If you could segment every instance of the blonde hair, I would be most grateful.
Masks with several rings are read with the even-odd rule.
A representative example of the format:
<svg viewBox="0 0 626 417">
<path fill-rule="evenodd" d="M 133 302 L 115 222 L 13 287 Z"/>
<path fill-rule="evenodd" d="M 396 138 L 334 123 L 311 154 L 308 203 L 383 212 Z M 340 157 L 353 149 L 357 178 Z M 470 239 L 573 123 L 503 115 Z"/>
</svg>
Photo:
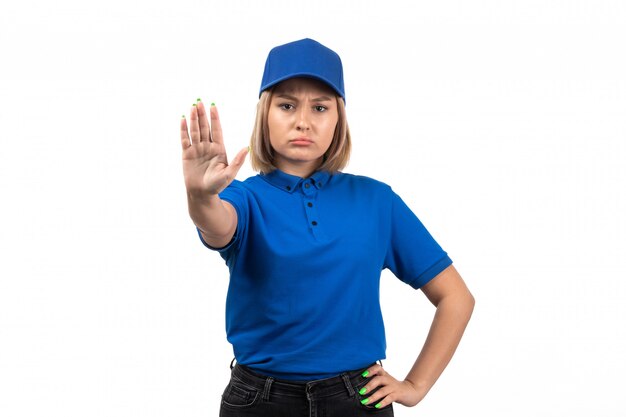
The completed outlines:
<svg viewBox="0 0 626 417">
<path fill-rule="evenodd" d="M 251 137 L 250 148 L 250 159 L 253 170 L 266 174 L 271 172 L 278 168 L 274 164 L 274 151 L 271 146 L 269 138 L 268 115 L 273 92 L 273 88 L 263 91 L 257 105 L 257 110 L 255 122 Z M 324 155 L 323 162 L 316 170 L 327 171 L 333 173 L 342 170 L 347 164 L 349 160 L 351 149 L 351 138 L 347 121 L 344 100 L 336 95 L 338 114 L 338 120 L 331 144 Z"/>
</svg>

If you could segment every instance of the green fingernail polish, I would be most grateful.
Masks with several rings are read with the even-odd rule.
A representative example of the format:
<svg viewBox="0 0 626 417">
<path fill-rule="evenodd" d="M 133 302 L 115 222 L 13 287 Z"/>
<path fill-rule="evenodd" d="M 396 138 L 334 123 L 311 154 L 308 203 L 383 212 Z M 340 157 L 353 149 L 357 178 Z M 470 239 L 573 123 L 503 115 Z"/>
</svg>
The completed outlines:
<svg viewBox="0 0 626 417">
<path fill-rule="evenodd" d="M 381 407 L 381 403 L 379 403 L 375 405 L 375 408 L 379 409 Z"/>
<path fill-rule="evenodd" d="M 201 98 L 197 98 L 197 102 L 201 102 Z"/>
<path fill-rule="evenodd" d="M 369 402 L 369 398 L 364 398 L 366 399 L 361 400 L 361 404 L 365 405 Z"/>
<path fill-rule="evenodd" d="M 185 119 L 185 115 L 182 115 L 182 119 Z"/>
<path fill-rule="evenodd" d="M 360 395 L 364 395 L 367 391 L 367 390 L 364 386 L 359 392 Z"/>
<path fill-rule="evenodd" d="M 363 378 L 364 377 L 367 377 L 369 375 L 369 371 L 367 369 L 366 371 L 362 373 Z"/>
<path fill-rule="evenodd" d="M 194 102 L 192 106 L 196 107 L 198 105 L 195 103 Z"/>
<path fill-rule="evenodd" d="M 212 101 L 211 106 L 215 106 L 215 103 L 213 102 Z"/>
</svg>

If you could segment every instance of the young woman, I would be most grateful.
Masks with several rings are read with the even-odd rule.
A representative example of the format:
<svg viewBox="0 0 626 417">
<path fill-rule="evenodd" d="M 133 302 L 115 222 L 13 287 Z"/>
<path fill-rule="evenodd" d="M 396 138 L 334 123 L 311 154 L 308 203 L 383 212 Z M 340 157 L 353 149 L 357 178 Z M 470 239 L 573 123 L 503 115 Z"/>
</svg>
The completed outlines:
<svg viewBox="0 0 626 417">
<path fill-rule="evenodd" d="M 208 111 L 200 100 L 191 110 L 189 127 L 184 116 L 181 125 L 184 174 L 189 210 L 203 244 L 220 253 L 231 270 L 226 307 L 226 336 L 233 347 L 237 363 L 222 397 L 220 416 L 315 416 L 338 417 L 393 414 L 392 402 L 413 407 L 424 398 L 452 357 L 472 313 L 474 300 L 450 259 L 410 209 L 388 185 L 366 177 L 343 173 L 352 146 L 346 117 L 342 62 L 336 53 L 310 38 L 272 48 L 267 59 L 250 147 L 242 150 L 229 162 L 226 155 L 217 109 L 213 104 Z M 425 344 L 405 379 L 398 379 L 386 372 L 378 361 L 385 358 L 386 343 L 379 299 L 380 274 L 385 267 L 414 289 L 420 289 L 437 309 Z M 242 182 L 234 179 L 251 148 L 252 167 L 261 173 Z"/>
</svg>

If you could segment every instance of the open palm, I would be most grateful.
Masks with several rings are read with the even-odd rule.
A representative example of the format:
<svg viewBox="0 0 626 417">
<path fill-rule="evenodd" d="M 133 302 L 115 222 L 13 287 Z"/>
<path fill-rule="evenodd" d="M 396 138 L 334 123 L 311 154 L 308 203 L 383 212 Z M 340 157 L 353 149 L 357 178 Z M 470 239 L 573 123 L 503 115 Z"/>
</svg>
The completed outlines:
<svg viewBox="0 0 626 417">
<path fill-rule="evenodd" d="M 222 131 L 216 107 L 212 105 L 209 110 L 211 122 L 209 126 L 209 118 L 203 103 L 199 102 L 191 108 L 189 128 L 186 119 L 182 118 L 180 127 L 181 135 L 183 170 L 185 183 L 188 193 L 194 196 L 199 197 L 218 194 L 232 182 L 243 163 L 247 152 L 247 148 L 240 151 L 229 165 L 222 135 Z"/>
</svg>

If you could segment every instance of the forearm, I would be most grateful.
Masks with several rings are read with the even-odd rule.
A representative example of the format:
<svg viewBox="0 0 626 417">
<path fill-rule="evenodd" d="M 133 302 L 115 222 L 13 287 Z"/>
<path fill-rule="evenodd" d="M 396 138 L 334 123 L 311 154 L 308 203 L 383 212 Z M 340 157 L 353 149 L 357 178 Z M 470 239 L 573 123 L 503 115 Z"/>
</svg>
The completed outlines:
<svg viewBox="0 0 626 417">
<path fill-rule="evenodd" d="M 455 294 L 444 298 L 438 303 L 436 311 L 428 336 L 418 357 L 406 378 L 423 396 L 430 390 L 448 364 L 457 348 L 473 311 L 474 303 L 473 295 L 467 292 L 460 294 Z"/>
<path fill-rule="evenodd" d="M 204 239 L 211 247 L 222 247 L 227 245 L 230 241 L 236 229 L 237 222 L 236 213 L 232 206 L 220 199 L 218 195 L 211 195 L 199 197 L 187 194 L 189 214 L 192 220 L 201 232 Z"/>
</svg>

